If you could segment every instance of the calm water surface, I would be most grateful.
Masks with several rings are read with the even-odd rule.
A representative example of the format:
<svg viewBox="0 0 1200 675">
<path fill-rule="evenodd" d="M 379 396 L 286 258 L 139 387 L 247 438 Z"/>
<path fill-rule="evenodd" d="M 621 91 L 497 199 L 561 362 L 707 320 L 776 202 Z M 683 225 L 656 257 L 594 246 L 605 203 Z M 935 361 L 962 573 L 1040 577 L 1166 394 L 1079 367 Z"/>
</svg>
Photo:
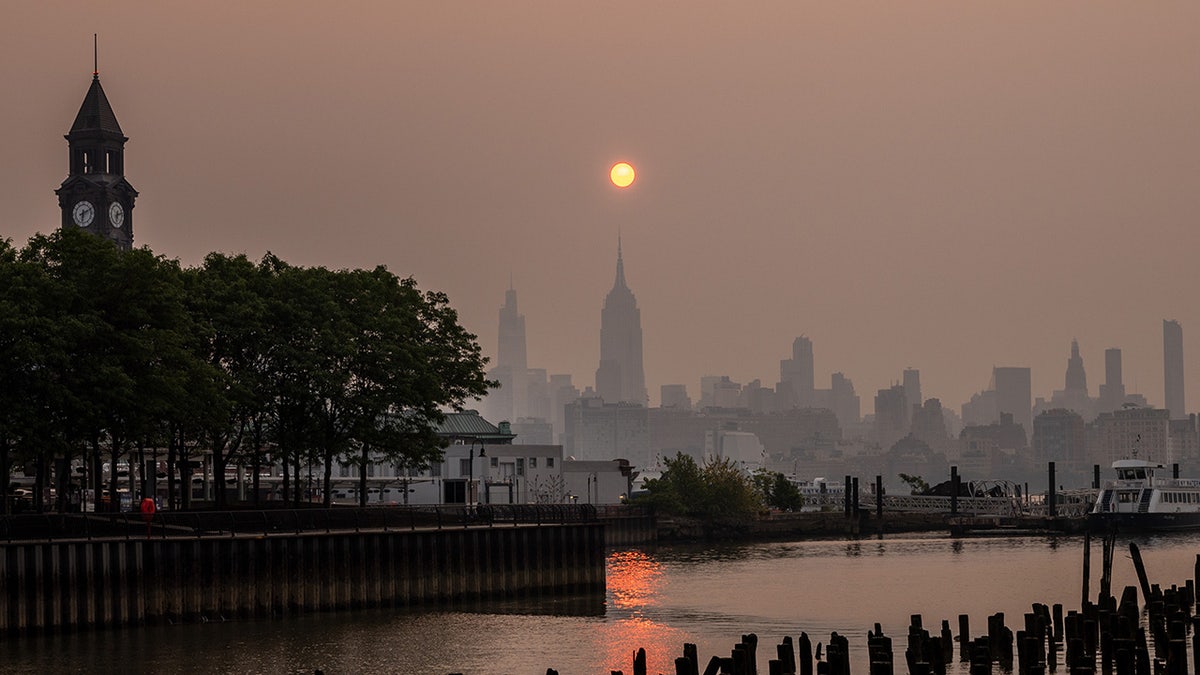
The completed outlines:
<svg viewBox="0 0 1200 675">
<path fill-rule="evenodd" d="M 1033 602 L 1063 603 L 1067 610 L 1079 607 L 1082 590 L 1082 537 L 952 539 L 919 535 L 848 541 L 820 541 L 613 551 L 608 559 L 608 591 L 606 596 L 509 602 L 431 612 L 367 611 L 270 621 L 250 621 L 122 630 L 0 643 L 0 669 L 9 672 L 193 672 L 311 673 L 317 667 L 328 673 L 391 672 L 474 675 L 500 673 L 543 675 L 549 666 L 566 675 L 631 669 L 633 651 L 646 647 L 650 673 L 672 673 L 683 642 L 697 642 L 703 666 L 715 654 L 726 655 L 743 633 L 757 632 L 762 670 L 781 637 L 806 631 L 815 642 L 825 642 L 832 630 L 850 638 L 852 669 L 866 673 L 866 633 L 876 621 L 895 639 L 899 664 L 910 614 L 923 614 L 925 627 L 936 629 L 945 618 L 957 633 L 957 615 L 969 614 L 973 635 L 985 633 L 987 615 L 1002 611 L 1014 631 Z M 1200 534 L 1137 538 L 1152 583 L 1181 585 L 1192 576 L 1200 543 Z M 1114 589 L 1137 584 L 1125 539 L 1119 541 L 1113 573 Z M 1093 544 L 1091 594 L 1097 593 L 1101 555 L 1098 540 Z"/>
</svg>

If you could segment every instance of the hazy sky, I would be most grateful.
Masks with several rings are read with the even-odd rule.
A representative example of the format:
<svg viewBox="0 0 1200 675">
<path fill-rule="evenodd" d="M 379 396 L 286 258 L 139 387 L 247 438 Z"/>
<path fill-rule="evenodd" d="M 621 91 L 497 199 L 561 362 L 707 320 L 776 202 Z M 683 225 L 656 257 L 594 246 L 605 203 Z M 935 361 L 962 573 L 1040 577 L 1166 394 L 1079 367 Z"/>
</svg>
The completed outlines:
<svg viewBox="0 0 1200 675">
<path fill-rule="evenodd" d="M 1124 349 L 1126 386 L 1162 404 L 1162 318 L 1176 318 L 1184 327 L 1189 385 L 1200 373 L 1200 264 L 1200 2 L 985 2 L 516 2 L 6 2 L 0 28 L 0 120 L 7 158 L 0 165 L 0 234 L 22 246 L 32 233 L 58 227 L 55 189 L 67 173 L 66 134 L 91 79 L 93 31 L 100 34 L 100 76 L 126 135 L 126 176 L 141 193 L 134 213 L 136 242 L 192 266 L 211 250 L 260 256 L 268 250 L 295 264 L 353 267 L 382 265 L 446 293 L 489 354 L 495 354 L 498 311 L 511 273 L 527 323 L 529 363 L 591 386 L 598 359 L 600 305 L 613 280 L 617 230 L 622 232 L 627 277 L 642 310 L 647 387 L 656 403 L 660 384 L 683 382 L 696 399 L 701 374 L 724 374 L 773 386 L 796 334 L 814 340 L 818 386 L 836 369 L 851 377 L 869 413 L 876 388 L 888 386 L 907 365 L 921 369 L 924 393 L 954 407 L 987 384 L 992 365 L 1032 366 L 1035 397 L 1062 386 L 1071 337 L 1080 339 L 1092 396 L 1103 379 L 1103 349 Z M 607 183 L 608 166 L 620 158 L 636 164 L 639 182 L 623 194 Z M 1200 409 L 1200 387 L 1189 386 L 1189 409 Z"/>
</svg>

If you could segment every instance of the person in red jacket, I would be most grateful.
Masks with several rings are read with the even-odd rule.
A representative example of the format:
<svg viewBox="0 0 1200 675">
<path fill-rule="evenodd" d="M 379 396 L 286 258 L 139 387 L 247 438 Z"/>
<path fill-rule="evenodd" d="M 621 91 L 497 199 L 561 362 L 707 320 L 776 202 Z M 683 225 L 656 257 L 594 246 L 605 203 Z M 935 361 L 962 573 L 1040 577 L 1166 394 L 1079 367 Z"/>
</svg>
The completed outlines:
<svg viewBox="0 0 1200 675">
<path fill-rule="evenodd" d="M 151 527 L 153 518 L 156 511 L 156 505 L 154 500 L 149 497 L 145 497 L 141 500 L 140 507 L 140 511 L 147 528 L 147 539 L 151 538 Z"/>
</svg>

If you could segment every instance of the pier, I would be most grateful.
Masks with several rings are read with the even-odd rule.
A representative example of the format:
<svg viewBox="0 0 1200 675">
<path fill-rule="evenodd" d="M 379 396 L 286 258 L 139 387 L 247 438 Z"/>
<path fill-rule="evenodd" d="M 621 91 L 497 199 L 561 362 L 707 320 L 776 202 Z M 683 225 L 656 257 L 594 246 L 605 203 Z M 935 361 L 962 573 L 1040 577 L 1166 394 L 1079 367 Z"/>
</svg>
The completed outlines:
<svg viewBox="0 0 1200 675">
<path fill-rule="evenodd" d="M 157 514 L 148 527 L 137 514 L 28 516 L 41 521 L 36 538 L 23 536 L 24 521 L 8 518 L 0 542 L 0 635 L 164 623 L 219 621 L 237 618 L 280 617 L 325 611 L 374 607 L 419 607 L 472 599 L 524 597 L 533 594 L 600 594 L 605 590 L 605 526 L 588 507 L 440 507 L 415 510 L 353 509 Z"/>
</svg>

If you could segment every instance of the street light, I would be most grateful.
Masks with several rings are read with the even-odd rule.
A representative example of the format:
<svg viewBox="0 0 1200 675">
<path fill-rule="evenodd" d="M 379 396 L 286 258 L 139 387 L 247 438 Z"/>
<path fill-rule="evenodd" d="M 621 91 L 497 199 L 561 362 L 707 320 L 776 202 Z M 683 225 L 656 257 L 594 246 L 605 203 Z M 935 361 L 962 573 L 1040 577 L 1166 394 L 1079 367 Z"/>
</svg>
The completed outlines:
<svg viewBox="0 0 1200 675">
<path fill-rule="evenodd" d="M 478 457 L 482 458 L 486 456 L 483 441 L 478 439 L 472 439 L 469 450 L 469 480 L 467 488 L 467 504 L 475 504 L 473 487 L 474 487 L 473 471 L 474 459 L 476 456 L 474 452 L 476 443 L 479 445 L 479 452 Z"/>
</svg>

